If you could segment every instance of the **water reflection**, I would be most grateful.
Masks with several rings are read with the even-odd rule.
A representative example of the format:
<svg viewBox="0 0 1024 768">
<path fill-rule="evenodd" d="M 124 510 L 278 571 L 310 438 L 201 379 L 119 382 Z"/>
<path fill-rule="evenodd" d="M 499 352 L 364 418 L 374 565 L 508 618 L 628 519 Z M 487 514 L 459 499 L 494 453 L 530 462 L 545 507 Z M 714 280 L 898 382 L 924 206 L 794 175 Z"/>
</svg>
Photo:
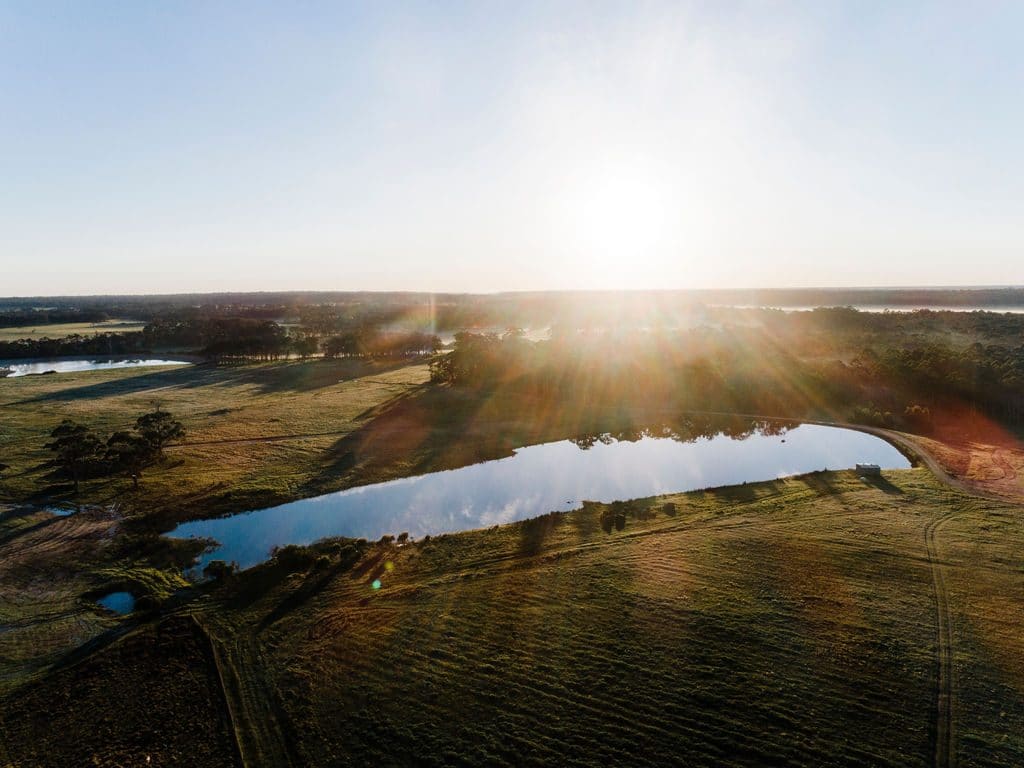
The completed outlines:
<svg viewBox="0 0 1024 768">
<path fill-rule="evenodd" d="M 373 539 L 406 531 L 414 537 L 483 527 L 529 518 L 551 511 L 578 509 L 584 499 L 607 502 L 771 479 L 823 469 L 851 468 L 858 462 L 876 463 L 885 468 L 905 468 L 911 466 L 895 447 L 877 437 L 857 431 L 816 425 L 789 426 L 735 419 L 724 426 L 709 419 L 614 434 L 599 434 L 518 449 L 514 456 L 457 469 L 351 489 L 225 518 L 184 523 L 169 535 L 215 539 L 221 545 L 201 556 L 200 568 L 213 559 L 235 561 L 244 569 L 267 559 L 272 548 L 289 543 L 306 544 L 331 535 Z"/>
<path fill-rule="evenodd" d="M 182 365 L 188 365 L 188 361 L 165 359 L 97 359 L 93 358 L 73 359 L 61 358 L 63 359 L 20 361 L 14 360 L 0 361 L 0 371 L 9 371 L 5 374 L 8 378 L 49 373 L 61 373 L 136 367 Z"/>
<path fill-rule="evenodd" d="M 123 615 L 133 611 L 135 603 L 135 598 L 130 592 L 124 591 L 118 591 L 109 593 L 97 599 L 97 603 L 115 613 Z"/>
</svg>

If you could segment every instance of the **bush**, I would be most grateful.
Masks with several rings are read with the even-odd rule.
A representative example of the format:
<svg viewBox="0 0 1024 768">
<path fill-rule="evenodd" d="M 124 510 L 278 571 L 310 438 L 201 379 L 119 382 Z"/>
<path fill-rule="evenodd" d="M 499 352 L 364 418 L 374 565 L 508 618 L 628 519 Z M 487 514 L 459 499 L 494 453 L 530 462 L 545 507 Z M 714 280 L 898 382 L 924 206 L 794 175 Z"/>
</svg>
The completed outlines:
<svg viewBox="0 0 1024 768">
<path fill-rule="evenodd" d="M 932 416 L 929 408 L 916 404 L 911 404 L 906 407 L 904 411 L 904 419 L 909 426 L 920 431 L 930 431 L 933 425 Z"/>
<path fill-rule="evenodd" d="M 309 568 L 313 561 L 313 556 L 307 548 L 292 544 L 273 549 L 272 555 L 277 564 L 289 572 L 303 571 Z"/>
<path fill-rule="evenodd" d="M 234 563 L 228 563 L 220 559 L 212 561 L 205 566 L 202 573 L 207 577 L 217 581 L 223 580 L 233 575 L 237 567 Z"/>
<path fill-rule="evenodd" d="M 329 567 L 331 562 L 330 558 L 326 555 L 319 555 L 314 562 L 313 567 L 315 571 L 324 571 Z"/>
<path fill-rule="evenodd" d="M 666 502 L 662 505 L 661 510 L 665 515 L 670 516 L 675 516 L 677 513 L 677 508 L 675 502 Z"/>
</svg>

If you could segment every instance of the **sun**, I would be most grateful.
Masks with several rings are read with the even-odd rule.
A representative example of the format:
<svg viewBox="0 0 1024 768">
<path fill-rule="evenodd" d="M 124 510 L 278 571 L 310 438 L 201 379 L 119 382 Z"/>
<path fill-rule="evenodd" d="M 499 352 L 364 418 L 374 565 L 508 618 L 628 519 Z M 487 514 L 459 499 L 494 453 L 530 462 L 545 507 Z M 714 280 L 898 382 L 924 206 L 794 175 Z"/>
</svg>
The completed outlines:
<svg viewBox="0 0 1024 768">
<path fill-rule="evenodd" d="M 597 287 L 619 288 L 628 287 L 656 287 L 657 276 L 670 250 L 671 205 L 666 186 L 656 174 L 637 163 L 602 164 L 575 179 L 560 202 L 562 231 L 568 257 L 581 282 Z"/>
</svg>

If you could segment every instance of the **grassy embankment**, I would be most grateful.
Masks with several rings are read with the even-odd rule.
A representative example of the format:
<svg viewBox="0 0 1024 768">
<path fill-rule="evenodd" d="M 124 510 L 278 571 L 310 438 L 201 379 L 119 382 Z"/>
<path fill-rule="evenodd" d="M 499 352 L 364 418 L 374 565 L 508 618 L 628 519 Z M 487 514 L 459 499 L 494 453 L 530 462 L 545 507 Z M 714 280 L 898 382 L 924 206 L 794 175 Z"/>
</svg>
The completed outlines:
<svg viewBox="0 0 1024 768">
<path fill-rule="evenodd" d="M 630 517 L 624 531 L 605 534 L 598 525 L 599 504 L 572 513 L 395 548 L 372 546 L 354 567 L 332 555 L 322 568 L 289 575 L 270 566 L 257 569 L 189 608 L 214 642 L 210 649 L 179 624 L 147 626 L 78 664 L 19 690 L 5 708 L 6 759 L 14 764 L 79 763 L 98 755 L 114 764 L 151 751 L 162 761 L 188 753 L 191 765 L 220 765 L 232 748 L 249 764 L 631 764 L 933 765 L 936 761 L 939 651 L 935 627 L 941 610 L 951 626 L 947 651 L 952 755 L 962 765 L 1018 765 L 1024 758 L 1024 644 L 1018 626 L 1024 606 L 1024 522 L 1015 506 L 975 499 L 939 485 L 925 469 L 891 472 L 874 484 L 840 472 L 633 503 L 633 510 L 655 508 L 654 518 Z M 187 637 L 158 655 L 145 650 L 171 629 Z M 33 713 L 47 708 L 50 738 L 39 740 Z M 678 505 L 674 515 L 661 509 L 665 500 Z"/>
</svg>

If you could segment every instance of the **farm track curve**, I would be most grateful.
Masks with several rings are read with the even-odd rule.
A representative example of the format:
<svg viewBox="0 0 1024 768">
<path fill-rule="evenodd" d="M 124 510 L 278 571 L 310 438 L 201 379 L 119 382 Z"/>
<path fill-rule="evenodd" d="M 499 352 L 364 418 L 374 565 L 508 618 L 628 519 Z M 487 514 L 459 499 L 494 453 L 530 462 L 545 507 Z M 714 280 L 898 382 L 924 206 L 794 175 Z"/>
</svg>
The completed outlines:
<svg viewBox="0 0 1024 768">
<path fill-rule="evenodd" d="M 957 765 L 955 732 L 956 714 L 956 694 L 953 663 L 954 641 L 945 572 L 945 567 L 940 560 L 937 547 L 936 532 L 955 515 L 951 512 L 935 518 L 926 525 L 924 535 L 928 558 L 933 578 L 933 590 L 936 618 L 936 690 L 934 734 L 935 741 L 934 758 L 934 768 L 953 768 Z"/>
</svg>

